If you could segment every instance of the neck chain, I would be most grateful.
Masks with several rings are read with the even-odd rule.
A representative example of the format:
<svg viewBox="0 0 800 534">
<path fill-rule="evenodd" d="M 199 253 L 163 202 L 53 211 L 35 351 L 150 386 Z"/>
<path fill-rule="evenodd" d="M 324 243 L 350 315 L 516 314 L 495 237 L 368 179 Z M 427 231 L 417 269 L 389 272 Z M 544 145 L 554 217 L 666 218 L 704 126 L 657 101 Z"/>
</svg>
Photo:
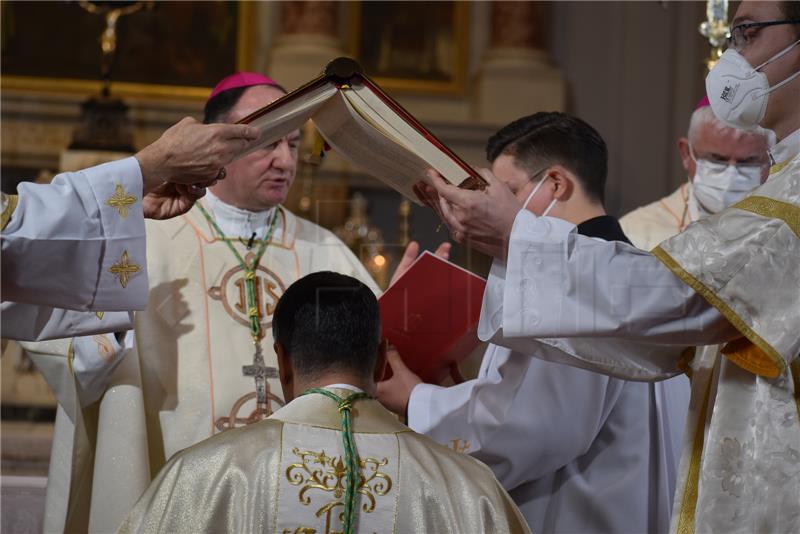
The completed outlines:
<svg viewBox="0 0 800 534">
<path fill-rule="evenodd" d="M 197 207 L 218 235 L 225 243 L 237 259 L 244 272 L 245 276 L 246 301 L 251 334 L 254 344 L 258 344 L 262 335 L 256 291 L 256 271 L 273 234 L 278 216 L 278 207 L 274 208 L 274 213 L 267 227 L 252 261 L 249 265 L 247 263 L 205 208 L 198 202 Z"/>
</svg>

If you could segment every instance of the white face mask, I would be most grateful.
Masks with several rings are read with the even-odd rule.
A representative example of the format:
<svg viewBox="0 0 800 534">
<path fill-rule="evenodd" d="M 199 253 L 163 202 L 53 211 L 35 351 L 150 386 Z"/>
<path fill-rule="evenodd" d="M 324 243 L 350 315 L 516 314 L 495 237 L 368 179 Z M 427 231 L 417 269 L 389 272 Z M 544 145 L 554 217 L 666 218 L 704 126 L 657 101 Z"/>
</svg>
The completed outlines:
<svg viewBox="0 0 800 534">
<path fill-rule="evenodd" d="M 765 116 L 769 93 L 788 83 L 800 74 L 799 70 L 784 80 L 771 87 L 765 74 L 760 69 L 782 57 L 800 42 L 799 39 L 782 50 L 757 67 L 752 68 L 745 58 L 733 48 L 725 51 L 706 79 L 706 90 L 712 110 L 718 119 L 731 126 L 744 129 L 753 129 L 758 126 Z"/>
<path fill-rule="evenodd" d="M 534 187 L 529 195 L 523 205 L 523 209 L 527 209 L 528 205 L 536 193 L 545 182 L 549 176 L 546 176 L 538 182 Z M 543 217 L 547 215 L 553 207 L 558 200 L 554 198 L 552 201 L 540 216 Z"/>
<path fill-rule="evenodd" d="M 696 164 L 695 174 L 692 183 L 692 188 L 700 209 L 708 214 L 714 214 L 737 202 L 745 197 L 761 184 L 763 167 L 755 165 L 740 166 L 717 163 L 702 159 L 696 160 L 690 148 L 690 153 Z"/>
</svg>

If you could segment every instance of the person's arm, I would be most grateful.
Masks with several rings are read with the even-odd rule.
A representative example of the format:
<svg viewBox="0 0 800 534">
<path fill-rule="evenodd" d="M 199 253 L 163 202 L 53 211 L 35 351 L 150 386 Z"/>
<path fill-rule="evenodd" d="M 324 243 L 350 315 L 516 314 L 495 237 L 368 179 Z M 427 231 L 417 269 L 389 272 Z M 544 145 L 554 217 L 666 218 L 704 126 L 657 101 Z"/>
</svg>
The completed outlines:
<svg viewBox="0 0 800 534">
<path fill-rule="evenodd" d="M 606 337 L 656 344 L 683 346 L 714 344 L 738 338 L 740 334 L 715 308 L 674 275 L 653 256 L 623 242 L 610 242 L 579 235 L 574 225 L 559 219 L 535 216 L 526 210 L 519 210 L 510 237 L 504 280 L 488 287 L 486 293 L 493 299 L 502 294 L 502 325 L 504 337 L 562 338 L 567 337 L 601 338 Z"/>
<path fill-rule="evenodd" d="M 146 306 L 148 285 L 145 262 L 145 234 L 142 207 L 142 176 L 137 159 L 130 157 L 81 171 L 57 175 L 52 184 L 20 183 L 17 205 L 2 233 L 2 296 L 5 301 L 77 310 L 120 311 L 142 309 Z"/>
<path fill-rule="evenodd" d="M 1 332 L 0 337 L 22 341 L 42 341 L 79 336 L 99 334 L 109 332 L 123 332 L 133 327 L 133 312 L 86 312 L 4 301 L 0 306 L 2 315 Z"/>
</svg>

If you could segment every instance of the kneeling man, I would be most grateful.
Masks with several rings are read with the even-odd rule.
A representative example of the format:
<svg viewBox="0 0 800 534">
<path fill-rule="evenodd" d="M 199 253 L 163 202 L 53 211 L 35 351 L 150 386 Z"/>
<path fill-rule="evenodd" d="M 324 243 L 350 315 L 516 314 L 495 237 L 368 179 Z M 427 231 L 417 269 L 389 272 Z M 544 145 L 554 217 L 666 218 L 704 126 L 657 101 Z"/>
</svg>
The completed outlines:
<svg viewBox="0 0 800 534">
<path fill-rule="evenodd" d="M 374 379 L 383 375 L 386 355 L 380 343 L 380 324 L 377 300 L 368 287 L 353 277 L 322 271 L 303 277 L 288 288 L 274 312 L 273 331 L 281 384 L 288 404 L 263 421 L 218 435 L 176 454 L 163 468 L 123 524 L 121 532 L 386 532 L 528 532 L 524 519 L 487 467 L 471 457 L 448 450 L 401 424 L 371 396 L 375 387 Z"/>
</svg>

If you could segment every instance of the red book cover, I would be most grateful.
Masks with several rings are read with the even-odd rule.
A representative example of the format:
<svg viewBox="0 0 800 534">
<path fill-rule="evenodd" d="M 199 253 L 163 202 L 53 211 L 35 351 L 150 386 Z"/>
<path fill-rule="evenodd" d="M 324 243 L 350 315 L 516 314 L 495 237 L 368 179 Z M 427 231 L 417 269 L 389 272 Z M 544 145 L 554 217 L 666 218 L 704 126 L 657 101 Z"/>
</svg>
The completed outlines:
<svg viewBox="0 0 800 534">
<path fill-rule="evenodd" d="M 486 280 L 425 250 L 411 266 L 379 299 L 383 337 L 395 346 L 408 367 L 425 382 L 439 384 L 450 374 L 451 366 L 466 358 L 480 342 L 476 335 Z"/>
</svg>

